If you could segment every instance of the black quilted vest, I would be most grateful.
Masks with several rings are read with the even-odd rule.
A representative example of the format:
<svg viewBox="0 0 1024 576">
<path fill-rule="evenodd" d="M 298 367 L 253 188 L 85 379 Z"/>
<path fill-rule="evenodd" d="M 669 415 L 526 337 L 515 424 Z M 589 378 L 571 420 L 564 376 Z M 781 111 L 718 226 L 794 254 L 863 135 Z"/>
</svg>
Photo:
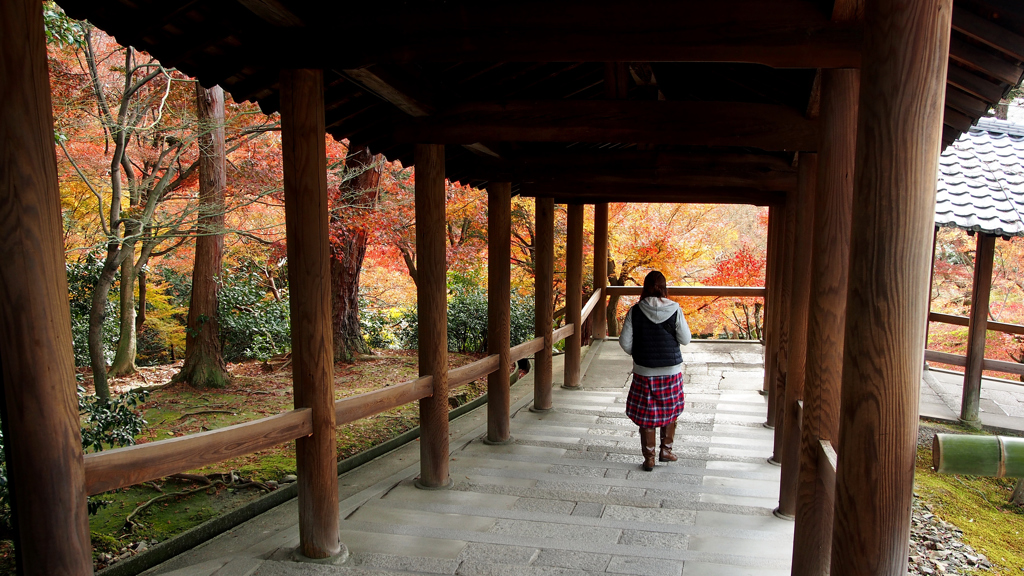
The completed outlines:
<svg viewBox="0 0 1024 576">
<path fill-rule="evenodd" d="M 682 357 L 679 345 L 675 337 L 678 311 L 667 320 L 659 324 L 655 324 L 637 306 L 633 306 L 631 320 L 633 331 L 633 360 L 638 365 L 651 368 L 655 368 L 678 365 L 682 363 Z"/>
</svg>

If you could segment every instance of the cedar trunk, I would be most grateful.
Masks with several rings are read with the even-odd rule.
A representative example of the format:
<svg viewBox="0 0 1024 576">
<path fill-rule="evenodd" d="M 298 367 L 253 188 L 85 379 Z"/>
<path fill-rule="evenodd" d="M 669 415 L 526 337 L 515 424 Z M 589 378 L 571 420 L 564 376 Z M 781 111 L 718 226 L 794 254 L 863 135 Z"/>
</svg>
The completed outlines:
<svg viewBox="0 0 1024 576">
<path fill-rule="evenodd" d="M 120 304 L 119 308 L 120 328 L 118 344 L 109 372 L 109 376 L 122 376 L 137 373 L 135 362 L 137 351 L 136 312 L 134 290 L 137 269 L 130 255 L 121 264 L 121 272 L 119 296 Z"/>
<path fill-rule="evenodd" d="M 225 165 L 224 100 L 223 90 L 218 86 L 208 90 L 196 84 L 196 101 L 199 122 L 203 132 L 199 139 L 200 158 L 199 163 L 200 198 L 198 230 L 189 312 L 187 322 L 185 360 L 182 369 L 174 378 L 174 382 L 185 382 L 197 388 L 223 388 L 230 380 L 223 357 L 219 328 L 218 300 L 222 270 L 226 175 Z"/>
<path fill-rule="evenodd" d="M 332 217 L 331 263 L 332 327 L 334 338 L 334 360 L 350 362 L 356 354 L 368 353 L 369 349 L 362 338 L 359 316 L 359 279 L 367 244 L 367 231 L 363 226 L 349 224 L 336 217 Z M 366 208 L 376 204 L 383 165 L 383 157 L 371 155 L 366 147 L 350 149 L 346 161 L 346 172 L 350 175 L 342 186 L 341 202 L 345 205 Z"/>
</svg>

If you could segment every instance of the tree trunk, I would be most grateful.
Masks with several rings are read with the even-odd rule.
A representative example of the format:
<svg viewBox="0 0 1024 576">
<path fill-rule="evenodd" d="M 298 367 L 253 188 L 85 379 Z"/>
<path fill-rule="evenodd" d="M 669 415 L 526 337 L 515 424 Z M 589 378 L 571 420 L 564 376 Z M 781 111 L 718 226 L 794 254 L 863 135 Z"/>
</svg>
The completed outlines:
<svg viewBox="0 0 1024 576">
<path fill-rule="evenodd" d="M 121 376 L 135 373 L 137 369 L 135 362 L 137 350 L 137 343 L 135 325 L 136 316 L 134 290 L 136 274 L 136 269 L 133 259 L 129 257 L 124 259 L 121 264 L 120 295 L 120 306 L 119 310 L 120 326 L 120 332 L 117 349 L 109 371 L 111 376 Z"/>
<path fill-rule="evenodd" d="M 222 270 L 226 180 L 223 90 L 217 86 L 208 90 L 196 84 L 196 102 L 199 122 L 203 132 L 199 139 L 200 160 L 199 171 L 200 190 L 198 231 L 189 310 L 187 322 L 185 360 L 181 371 L 173 377 L 173 382 L 184 382 L 196 388 L 223 388 L 231 381 L 223 357 L 219 328 L 218 300 Z"/>
<path fill-rule="evenodd" d="M 1019 478 L 1011 495 L 1010 502 L 1016 505 L 1024 505 L 1024 478 Z"/>
<path fill-rule="evenodd" d="M 608 303 L 606 312 L 607 316 L 607 328 L 609 337 L 617 337 L 619 334 L 619 327 L 617 319 L 619 301 L 621 296 L 617 294 L 611 294 L 608 298 Z M 607 270 L 608 272 L 608 286 L 625 286 L 625 278 L 616 275 L 616 263 L 609 257 Z"/>
<path fill-rule="evenodd" d="M 140 332 L 146 320 L 147 292 L 147 274 L 144 267 L 139 267 L 138 277 L 139 293 L 135 323 L 136 335 Z"/>
<path fill-rule="evenodd" d="M 102 271 L 93 292 L 90 313 L 88 340 L 95 392 L 99 398 L 110 399 L 110 392 L 107 380 L 107 368 L 103 337 L 103 326 L 106 316 L 106 308 L 110 291 L 117 269 L 116 259 L 117 254 L 116 247 L 114 251 L 109 251 Z"/>
<path fill-rule="evenodd" d="M 367 244 L 367 230 L 359 225 L 351 226 L 332 217 L 332 228 L 337 231 L 332 237 L 331 254 L 332 329 L 334 337 L 334 361 L 350 362 L 356 354 L 370 352 L 361 335 L 359 316 L 359 278 Z M 383 166 L 383 157 L 371 155 L 366 147 L 350 149 L 346 161 L 346 171 L 352 175 L 343 185 L 342 200 L 348 205 L 364 207 L 375 206 L 379 192 L 379 183 Z"/>
</svg>

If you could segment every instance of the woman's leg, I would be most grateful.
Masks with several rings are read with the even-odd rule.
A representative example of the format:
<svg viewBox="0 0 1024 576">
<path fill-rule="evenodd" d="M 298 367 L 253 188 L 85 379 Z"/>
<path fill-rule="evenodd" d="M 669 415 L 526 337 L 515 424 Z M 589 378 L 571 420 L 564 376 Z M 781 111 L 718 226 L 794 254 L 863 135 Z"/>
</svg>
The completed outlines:
<svg viewBox="0 0 1024 576">
<path fill-rule="evenodd" d="M 677 457 L 672 453 L 672 449 L 674 441 L 674 437 L 676 429 L 676 421 L 674 421 L 669 424 L 661 428 L 661 440 L 659 460 L 663 462 L 672 462 L 677 461 Z"/>
<path fill-rule="evenodd" d="M 640 428 L 641 444 L 642 452 L 644 459 L 643 466 L 643 470 L 650 471 L 655 467 L 655 459 L 657 444 L 657 428 Z"/>
</svg>

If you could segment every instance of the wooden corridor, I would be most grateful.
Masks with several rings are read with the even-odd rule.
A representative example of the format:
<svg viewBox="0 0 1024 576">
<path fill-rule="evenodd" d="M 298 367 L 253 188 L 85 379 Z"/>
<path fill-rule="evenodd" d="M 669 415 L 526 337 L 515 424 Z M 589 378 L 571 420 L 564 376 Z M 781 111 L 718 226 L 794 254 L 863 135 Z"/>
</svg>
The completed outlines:
<svg viewBox="0 0 1024 576">
<path fill-rule="evenodd" d="M 764 428 L 765 402 L 758 392 L 762 382 L 761 345 L 697 341 L 684 349 L 688 400 L 676 441 L 679 462 L 660 465 L 651 473 L 641 471 L 637 430 L 623 414 L 629 360 L 612 340 L 591 348 L 581 391 L 554 389 L 554 411 L 531 413 L 532 397 L 529 377 L 514 387 L 513 444 L 493 446 L 483 444 L 486 427 L 479 411 L 454 421 L 451 462 L 452 490 L 417 490 L 412 483 L 419 471 L 415 442 L 339 478 L 342 540 L 350 550 L 349 558 L 339 566 L 319 566 L 286 561 L 298 543 L 297 508 L 294 500 L 145 574 L 169 576 L 201 575 L 262 576 L 294 574 L 511 574 L 536 575 L 632 574 L 655 575 L 788 575 L 794 523 L 773 517 L 772 510 L 778 503 L 779 469 L 765 462 L 772 450 L 772 432 Z"/>
</svg>

